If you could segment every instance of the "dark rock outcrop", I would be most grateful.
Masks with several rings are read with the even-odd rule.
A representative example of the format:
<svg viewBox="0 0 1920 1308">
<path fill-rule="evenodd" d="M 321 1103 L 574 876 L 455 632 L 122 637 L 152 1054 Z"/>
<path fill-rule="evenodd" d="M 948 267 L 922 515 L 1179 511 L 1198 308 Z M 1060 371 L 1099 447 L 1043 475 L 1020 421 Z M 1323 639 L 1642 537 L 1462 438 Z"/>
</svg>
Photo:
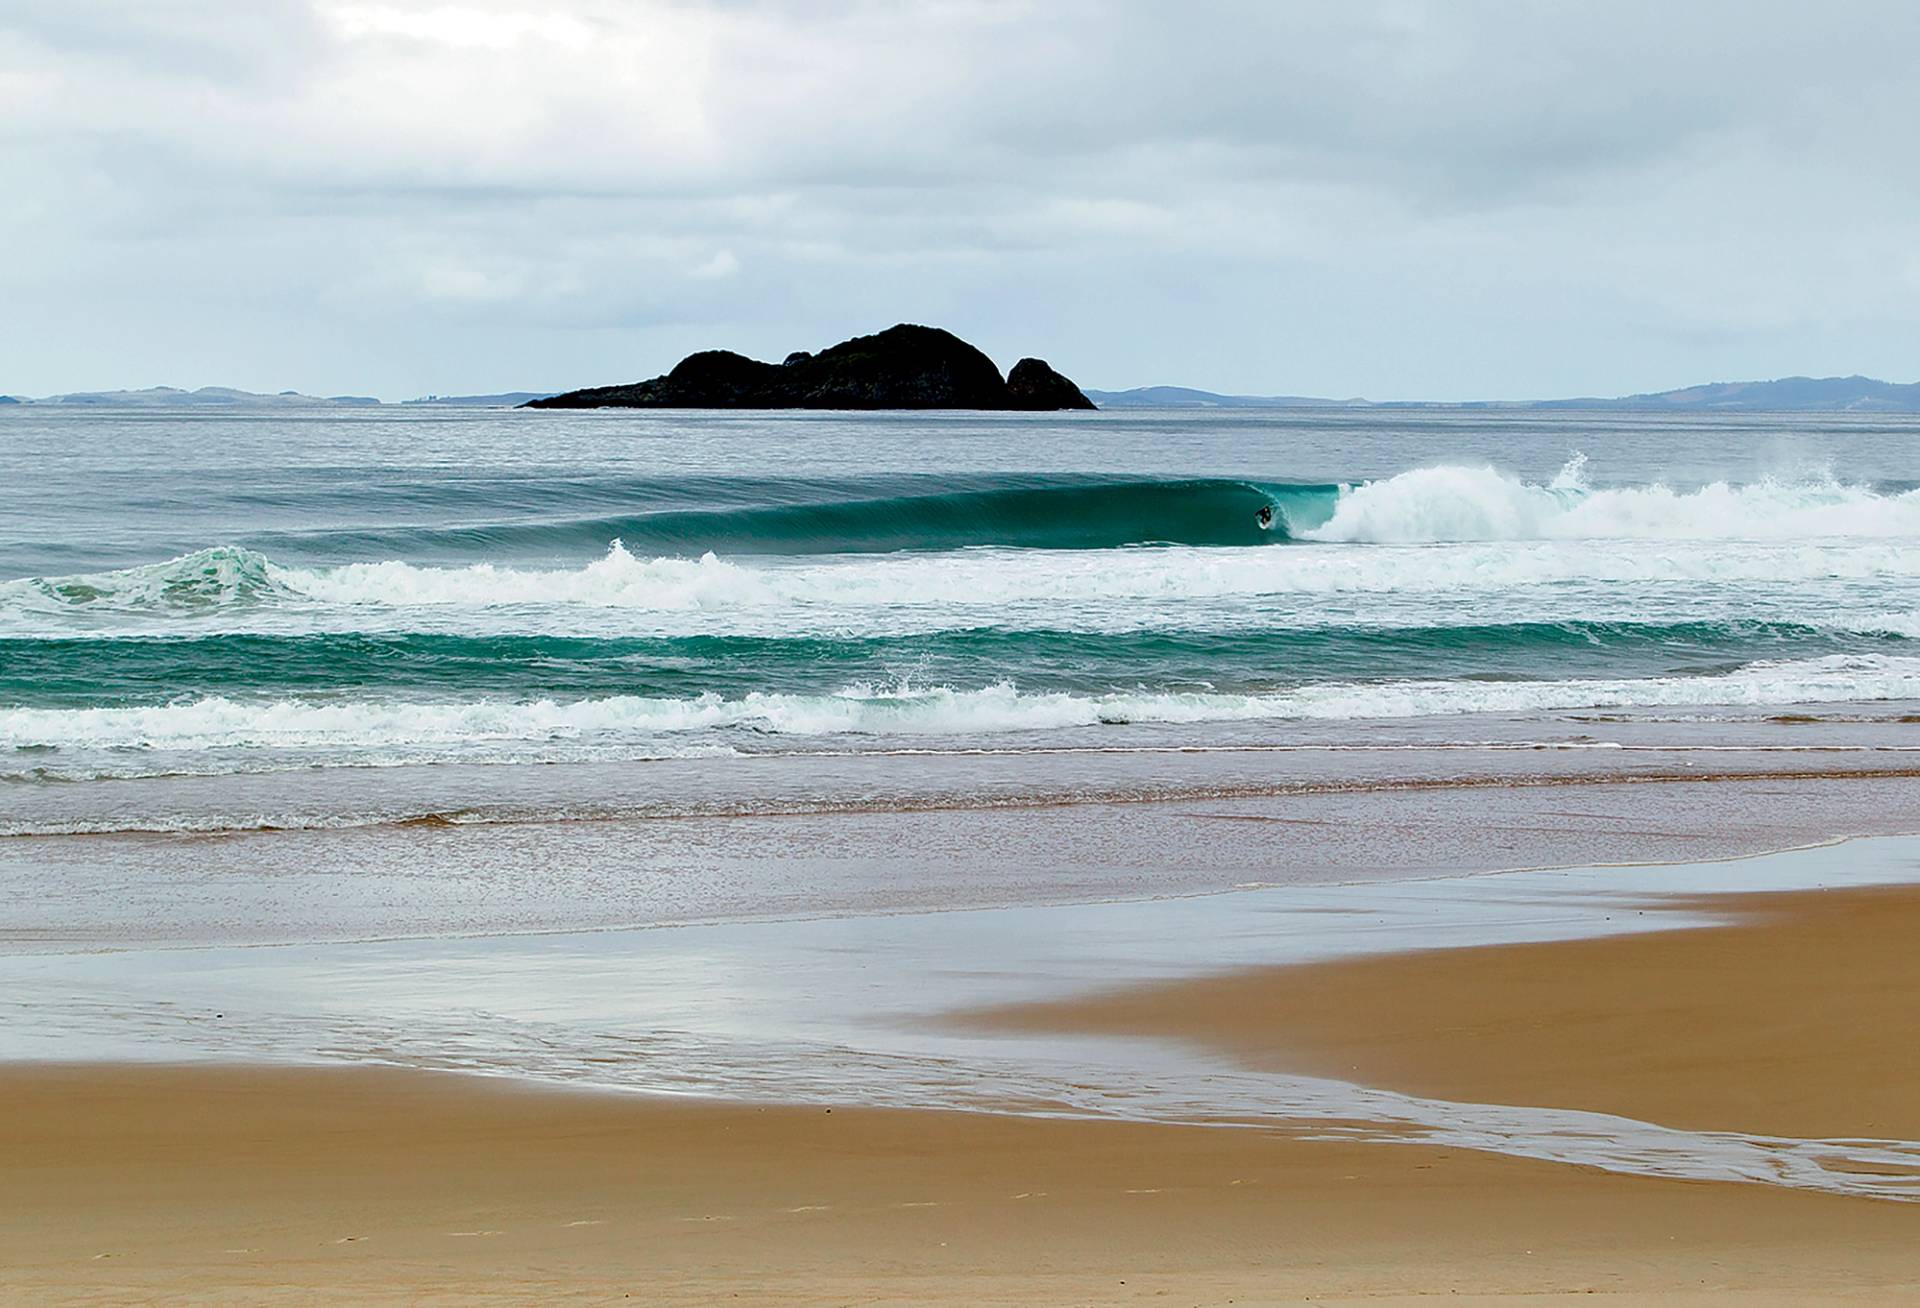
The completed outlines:
<svg viewBox="0 0 1920 1308">
<path fill-rule="evenodd" d="M 797 350 L 780 364 L 763 363 L 729 351 L 704 351 L 689 356 L 664 376 L 637 383 L 580 390 L 530 401 L 528 408 L 656 407 L 725 408 L 1054 410 L 1095 408 L 1073 383 L 1038 360 L 1023 359 L 1006 380 L 986 355 L 943 329 L 903 324 L 870 336 L 856 338 L 813 354 Z"/>
<path fill-rule="evenodd" d="M 1071 409 L 1095 409 L 1095 405 L 1077 386 L 1042 360 L 1024 357 L 1013 366 L 1007 377 L 1007 388 L 1013 408 L 1040 411 Z"/>
</svg>

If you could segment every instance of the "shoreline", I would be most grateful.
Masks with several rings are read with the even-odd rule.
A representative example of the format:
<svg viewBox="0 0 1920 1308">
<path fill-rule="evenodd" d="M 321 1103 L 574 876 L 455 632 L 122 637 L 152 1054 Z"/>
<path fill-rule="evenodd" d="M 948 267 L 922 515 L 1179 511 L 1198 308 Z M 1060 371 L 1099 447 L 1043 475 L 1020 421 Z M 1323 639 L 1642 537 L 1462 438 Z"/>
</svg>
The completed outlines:
<svg viewBox="0 0 1920 1308">
<path fill-rule="evenodd" d="M 599 773 L 609 768 L 669 769 L 713 763 L 783 767 L 821 763 L 863 766 L 907 757 L 930 767 L 971 767 L 998 760 L 1232 760 L 1281 756 L 1413 759 L 1466 755 L 1637 760 L 1658 756 L 1746 757 L 1748 766 L 1571 768 L 1565 770 L 1316 774 L 1179 783 L 1113 780 L 1060 791 L 1025 783 L 1017 794 L 980 790 L 977 775 L 919 793 L 904 792 L 892 798 L 845 797 L 798 803 L 790 798 L 650 808 L 634 796 L 613 796 L 578 809 L 514 808 L 507 802 L 449 803 L 342 818 L 333 813 L 281 820 L 214 818 L 192 824 L 135 817 L 118 826 L 48 823 L 31 818 L 0 822 L 0 843 L 191 836 L 209 838 L 391 831 L 411 827 L 472 828 L 842 817 L 850 818 L 1238 802 L 1305 801 L 1456 793 L 1648 786 L 1851 781 L 1869 783 L 1920 780 L 1920 762 L 1904 765 L 1783 766 L 1778 760 L 1822 757 L 1841 761 L 1920 754 L 1920 746 L 1884 744 L 1634 743 L 1520 739 L 1511 741 L 1281 744 L 1257 743 L 907 747 L 894 749 L 792 750 L 547 762 L 539 766 Z M 180 785 L 244 787 L 313 781 L 302 768 L 288 767 L 246 772 L 162 772 L 55 778 L 61 784 L 128 791 Z M 441 764 L 406 763 L 333 767 L 330 780 L 407 779 Z M 472 763 L 479 775 L 521 764 Z"/>
</svg>

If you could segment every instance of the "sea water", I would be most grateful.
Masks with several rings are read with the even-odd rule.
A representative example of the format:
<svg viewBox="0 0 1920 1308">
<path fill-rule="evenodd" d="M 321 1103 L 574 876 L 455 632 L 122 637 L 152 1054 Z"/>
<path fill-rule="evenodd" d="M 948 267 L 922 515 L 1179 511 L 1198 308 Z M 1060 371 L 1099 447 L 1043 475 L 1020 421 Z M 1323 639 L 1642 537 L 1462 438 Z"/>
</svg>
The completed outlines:
<svg viewBox="0 0 1920 1308">
<path fill-rule="evenodd" d="M 511 768 L 704 759 L 699 787 L 742 809 L 788 805 L 811 794 L 808 756 L 887 751 L 891 777 L 912 775 L 916 753 L 1416 742 L 1599 743 L 1646 737 L 1779 742 L 1781 718 L 1878 724 L 1857 739 L 1903 742 L 1920 687 L 1920 483 L 1912 479 L 1920 419 L 1899 416 L 1639 415 L 1457 410 L 963 414 L 554 413 L 410 409 L 179 413 L 22 407 L 0 415 L 0 781 L 0 831 L 86 829 L 72 786 L 147 778 L 139 803 L 113 790 L 112 823 L 131 829 L 410 820 L 443 811 L 434 768 L 461 763 L 493 768 L 475 797 L 514 792 Z M 319 807 L 249 811 L 251 790 L 166 784 L 191 778 L 350 770 Z M 513 815 L 593 810 L 598 780 L 587 770 Z M 730 769 L 713 761 L 770 754 L 793 764 Z"/>
</svg>

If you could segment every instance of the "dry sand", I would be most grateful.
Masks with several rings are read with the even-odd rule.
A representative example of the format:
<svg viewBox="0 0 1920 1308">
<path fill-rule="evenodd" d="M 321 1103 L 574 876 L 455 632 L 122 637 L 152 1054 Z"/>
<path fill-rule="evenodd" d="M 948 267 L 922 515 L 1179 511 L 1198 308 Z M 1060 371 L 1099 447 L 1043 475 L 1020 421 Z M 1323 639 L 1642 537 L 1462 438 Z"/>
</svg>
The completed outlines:
<svg viewBox="0 0 1920 1308">
<path fill-rule="evenodd" d="M 1741 1185 L 1651 1180 L 1435 1147 L 1310 1141 L 1280 1133 L 911 1113 L 681 1104 L 380 1070 L 52 1067 L 0 1071 L 0 1302 L 993 1304 L 1399 1302 L 1429 1297 L 1511 1304 L 1608 1294 L 1612 1303 L 1920 1303 L 1920 1206 Z M 1783 897 L 1741 926 L 1565 945 L 1435 952 L 1173 985 L 1016 1015 L 1021 1024 L 1179 1033 L 1279 1065 L 1341 1071 L 1430 1093 L 1606 1107 L 1685 1124 L 1893 1134 L 1914 1121 L 1915 940 L 1920 892 Z"/>
</svg>

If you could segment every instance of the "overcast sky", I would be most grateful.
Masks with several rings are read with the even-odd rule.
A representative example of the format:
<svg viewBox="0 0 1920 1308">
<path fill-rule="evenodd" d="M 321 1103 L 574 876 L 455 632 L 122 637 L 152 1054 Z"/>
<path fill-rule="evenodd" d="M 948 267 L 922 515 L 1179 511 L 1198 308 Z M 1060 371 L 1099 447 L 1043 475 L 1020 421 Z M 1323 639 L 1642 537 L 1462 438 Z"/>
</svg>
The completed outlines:
<svg viewBox="0 0 1920 1308">
<path fill-rule="evenodd" d="M 0 24 L 0 393 L 166 384 L 402 396 L 620 382 L 659 373 L 691 349 L 721 345 L 772 358 L 907 319 L 949 326 L 1007 364 L 1036 353 L 1093 388 L 1172 383 L 1231 391 L 1444 399 L 1614 393 L 1804 372 L 1920 377 L 1920 5 L 1876 3 L 1091 3 L 1051 0 L 651 3 L 646 0 L 4 0 Z"/>
</svg>

